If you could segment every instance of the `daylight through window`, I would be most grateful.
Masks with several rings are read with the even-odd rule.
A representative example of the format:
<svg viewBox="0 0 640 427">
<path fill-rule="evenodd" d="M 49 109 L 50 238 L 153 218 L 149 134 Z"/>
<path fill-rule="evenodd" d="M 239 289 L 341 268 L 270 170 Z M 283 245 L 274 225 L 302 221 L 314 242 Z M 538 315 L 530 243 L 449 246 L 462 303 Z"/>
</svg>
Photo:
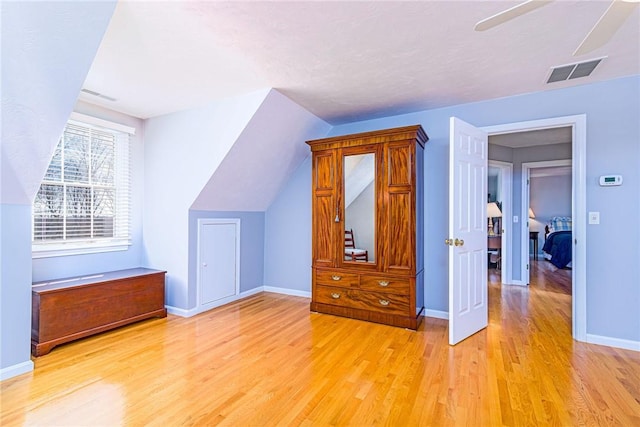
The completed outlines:
<svg viewBox="0 0 640 427">
<path fill-rule="evenodd" d="M 73 121 L 69 121 L 56 148 L 33 204 L 33 252 L 124 245 L 130 244 L 130 207 L 129 134 Z"/>
</svg>

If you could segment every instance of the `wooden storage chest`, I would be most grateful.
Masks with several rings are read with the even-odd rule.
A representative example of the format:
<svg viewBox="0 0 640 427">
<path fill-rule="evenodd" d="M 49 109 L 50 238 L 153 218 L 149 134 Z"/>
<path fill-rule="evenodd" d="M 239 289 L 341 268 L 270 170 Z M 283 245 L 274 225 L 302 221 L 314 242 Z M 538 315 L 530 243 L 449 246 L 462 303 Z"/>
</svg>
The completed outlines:
<svg viewBox="0 0 640 427">
<path fill-rule="evenodd" d="M 141 320 L 156 317 L 166 317 L 165 298 L 165 271 L 142 268 L 129 269 L 86 276 L 34 283 L 32 287 L 32 354 L 37 357 L 46 354 L 55 346 Z"/>
</svg>

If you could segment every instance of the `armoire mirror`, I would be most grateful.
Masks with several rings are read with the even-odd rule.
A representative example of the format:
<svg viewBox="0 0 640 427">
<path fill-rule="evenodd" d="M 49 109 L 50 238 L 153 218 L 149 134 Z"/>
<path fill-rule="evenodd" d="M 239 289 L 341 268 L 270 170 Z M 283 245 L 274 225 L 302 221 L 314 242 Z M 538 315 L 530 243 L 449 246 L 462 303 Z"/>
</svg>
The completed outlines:
<svg viewBox="0 0 640 427">
<path fill-rule="evenodd" d="M 348 262 L 358 262 L 375 263 L 376 256 L 375 251 L 376 245 L 375 226 L 376 206 L 375 183 L 375 153 L 366 153 L 365 154 L 345 155 L 343 167 L 344 185 L 344 227 L 345 231 L 344 250 L 344 260 Z"/>
</svg>

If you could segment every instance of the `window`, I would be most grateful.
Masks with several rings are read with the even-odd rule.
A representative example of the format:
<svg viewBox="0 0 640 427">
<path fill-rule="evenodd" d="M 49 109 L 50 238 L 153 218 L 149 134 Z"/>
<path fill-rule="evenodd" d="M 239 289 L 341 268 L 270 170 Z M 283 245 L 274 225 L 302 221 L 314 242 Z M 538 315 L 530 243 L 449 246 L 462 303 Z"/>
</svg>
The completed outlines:
<svg viewBox="0 0 640 427">
<path fill-rule="evenodd" d="M 33 257 L 41 257 L 126 249 L 130 242 L 130 180 L 129 133 L 74 120 L 70 120 L 64 130 L 34 201 L 33 210 Z M 104 122 L 95 118 L 94 122 Z"/>
</svg>

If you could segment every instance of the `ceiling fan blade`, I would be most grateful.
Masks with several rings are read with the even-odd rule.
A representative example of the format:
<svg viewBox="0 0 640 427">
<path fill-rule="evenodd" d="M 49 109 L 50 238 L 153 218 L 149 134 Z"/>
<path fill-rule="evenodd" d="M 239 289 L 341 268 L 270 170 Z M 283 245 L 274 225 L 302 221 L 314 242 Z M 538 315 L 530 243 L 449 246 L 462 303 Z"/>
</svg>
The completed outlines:
<svg viewBox="0 0 640 427">
<path fill-rule="evenodd" d="M 594 26 L 573 54 L 573 56 L 583 55 L 603 46 L 608 42 L 617 31 L 633 12 L 636 7 L 640 4 L 636 1 L 622 1 L 614 0 L 609 7 Z"/>
<path fill-rule="evenodd" d="M 511 8 L 478 22 L 474 28 L 477 31 L 484 31 L 506 22 L 544 6 L 554 0 L 528 0 Z"/>
</svg>

